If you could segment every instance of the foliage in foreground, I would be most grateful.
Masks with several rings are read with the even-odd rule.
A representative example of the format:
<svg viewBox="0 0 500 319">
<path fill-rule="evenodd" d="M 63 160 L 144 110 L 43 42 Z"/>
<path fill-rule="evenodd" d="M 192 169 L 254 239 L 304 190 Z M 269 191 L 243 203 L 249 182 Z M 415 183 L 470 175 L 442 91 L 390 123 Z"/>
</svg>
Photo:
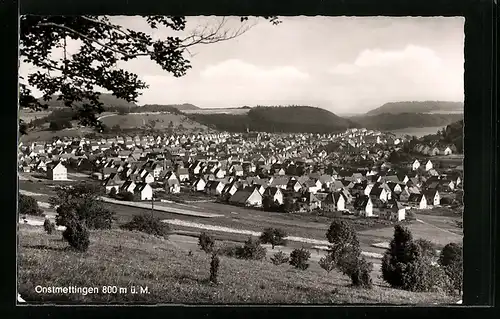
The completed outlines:
<svg viewBox="0 0 500 319">
<path fill-rule="evenodd" d="M 255 240 L 249 237 L 242 247 L 242 245 L 228 244 L 223 245 L 217 249 L 218 253 L 225 256 L 234 258 L 250 260 L 263 260 L 266 256 L 267 251 L 266 248 L 262 247 L 259 240 Z"/>
<path fill-rule="evenodd" d="M 149 214 L 144 214 L 142 215 L 134 215 L 131 221 L 127 223 L 120 226 L 120 228 L 125 229 L 131 231 L 138 231 L 157 236 L 167 238 L 169 234 L 170 229 L 169 225 L 161 221 L 160 219 Z"/>
<path fill-rule="evenodd" d="M 214 251 L 215 245 L 215 239 L 211 236 L 208 234 L 204 232 L 203 232 L 199 235 L 198 240 L 198 244 L 202 250 L 206 253 L 210 253 Z"/>
<path fill-rule="evenodd" d="M 285 247 L 286 243 L 285 237 L 287 237 L 287 235 L 285 231 L 281 229 L 277 228 L 266 228 L 262 233 L 259 239 L 263 244 L 271 244 L 273 250 L 275 248 L 273 247 L 280 245 Z"/>
<path fill-rule="evenodd" d="M 351 224 L 345 221 L 339 220 L 334 220 L 331 224 L 326 234 L 327 239 L 331 243 L 327 256 L 320 260 L 320 266 L 328 272 L 335 268 L 350 278 L 353 286 L 367 288 L 372 288 L 372 280 L 370 274 L 373 268 L 373 264 L 367 261 L 361 254 L 360 244 L 355 231 Z"/>
<path fill-rule="evenodd" d="M 43 214 L 43 210 L 41 209 L 40 208 L 36 199 L 30 196 L 19 194 L 18 207 L 18 211 L 20 215 L 30 215 L 39 216 Z"/>
<path fill-rule="evenodd" d="M 291 252 L 289 262 L 289 264 L 300 270 L 305 270 L 310 266 L 307 262 L 309 259 L 311 255 L 310 251 L 307 250 L 303 248 L 299 248 L 301 249 L 295 249 Z"/>
<path fill-rule="evenodd" d="M 270 259 L 273 264 L 275 265 L 279 265 L 284 264 L 289 262 L 289 258 L 284 252 L 280 251 L 276 253 L 270 258 Z"/>
<path fill-rule="evenodd" d="M 444 271 L 450 280 L 453 289 L 458 291 L 459 295 L 462 293 L 463 275 L 463 245 L 454 243 L 448 243 L 443 249 L 440 254 L 439 259 L 439 264 L 443 267 Z"/>
<path fill-rule="evenodd" d="M 98 186 L 85 183 L 82 183 L 69 186 L 62 186 L 56 189 L 56 196 L 49 199 L 51 206 L 58 206 L 56 210 L 57 214 L 55 223 L 59 226 L 67 226 L 75 221 L 85 224 L 88 229 L 110 229 L 112 225 L 114 213 L 103 206 L 102 202 L 97 198 L 102 195 L 102 191 Z"/>
<path fill-rule="evenodd" d="M 52 222 L 47 218 L 46 218 L 43 225 L 45 232 L 50 235 L 51 234 L 55 231 L 55 224 Z"/>
<path fill-rule="evenodd" d="M 391 241 L 390 246 L 383 256 L 381 269 L 383 278 L 391 287 L 405 290 L 422 292 L 429 291 L 437 291 L 442 290 L 447 292 L 450 288 L 450 282 L 443 269 L 437 265 L 429 252 L 425 250 L 426 245 L 422 245 L 422 241 L 414 241 L 411 233 L 409 229 L 400 225 L 395 225 L 394 237 Z"/>
<path fill-rule="evenodd" d="M 63 233 L 63 237 L 70 245 L 72 247 L 78 251 L 85 252 L 88 248 L 90 243 L 89 236 L 89 232 L 87 228 L 84 223 L 74 220 L 66 225 L 66 228 Z"/>
</svg>

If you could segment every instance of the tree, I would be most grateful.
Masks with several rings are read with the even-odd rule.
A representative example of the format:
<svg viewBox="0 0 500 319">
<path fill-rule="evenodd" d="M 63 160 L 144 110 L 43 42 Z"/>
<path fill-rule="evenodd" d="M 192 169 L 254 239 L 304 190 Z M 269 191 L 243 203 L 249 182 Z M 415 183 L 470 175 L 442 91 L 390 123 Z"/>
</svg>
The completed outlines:
<svg viewBox="0 0 500 319">
<path fill-rule="evenodd" d="M 217 253 L 215 251 L 212 255 L 211 259 L 210 268 L 210 282 L 217 284 L 218 282 L 217 278 L 218 276 L 218 272 L 219 268 L 220 260 Z"/>
<path fill-rule="evenodd" d="M 330 263 L 335 264 L 335 267 L 345 275 L 350 277 L 353 286 L 368 288 L 371 288 L 372 282 L 370 274 L 373 267 L 372 263 L 366 261 L 364 257 L 361 254 L 360 244 L 355 231 L 349 222 L 339 220 L 334 220 L 331 224 L 326 234 L 327 239 L 330 243 L 329 252 L 329 258 L 324 260 L 325 266 L 331 267 Z"/>
<path fill-rule="evenodd" d="M 404 288 L 405 285 L 404 280 L 405 275 L 407 275 L 409 269 L 408 265 L 416 261 L 421 256 L 419 246 L 413 242 L 413 238 L 411 232 L 407 228 L 397 224 L 394 228 L 394 238 L 391 240 L 389 249 L 385 253 L 383 257 L 381 270 L 382 270 L 383 279 L 394 288 Z"/>
<path fill-rule="evenodd" d="M 20 18 L 20 59 L 31 66 L 36 70 L 27 75 L 20 76 L 19 103 L 21 107 L 38 110 L 47 108 L 47 103 L 55 94 L 59 94 L 57 100 L 62 101 L 66 107 L 77 107 L 78 119 L 82 125 L 99 127 L 101 123 L 96 116 L 104 110 L 103 102 L 99 98 L 100 94 L 96 88 L 108 90 L 116 97 L 131 102 L 136 102 L 141 90 L 149 87 L 137 75 L 118 67 L 119 64 L 142 57 L 146 57 L 157 63 L 164 71 L 180 78 L 191 68 L 190 61 L 185 57 L 193 46 L 220 42 L 236 38 L 247 31 L 252 27 L 247 23 L 248 17 L 241 17 L 242 26 L 234 31 L 227 28 L 227 18 L 223 18 L 215 26 L 200 26 L 184 37 L 171 36 L 158 40 L 153 37 L 154 31 L 160 28 L 168 29 L 173 32 L 186 31 L 186 18 L 169 16 L 141 16 L 150 29 L 145 32 L 127 28 L 104 16 L 83 15 L 79 16 L 47 16 L 25 15 Z M 67 54 L 67 40 L 72 40 L 80 45 L 78 51 L 73 54 Z M 43 100 L 36 99 L 31 92 L 33 88 L 42 92 Z M 274 24 L 281 22 L 275 17 L 264 17 Z M 55 50 L 59 50 L 62 57 L 52 54 Z"/>
<path fill-rule="evenodd" d="M 18 211 L 20 215 L 32 215 L 39 216 L 43 214 L 43 210 L 39 208 L 38 201 L 34 198 L 26 195 L 20 194 L 19 193 L 18 207 Z"/>
<path fill-rule="evenodd" d="M 294 211 L 294 204 L 293 199 L 291 196 L 288 196 L 284 197 L 283 207 L 283 211 L 286 213 L 290 213 Z"/>
<path fill-rule="evenodd" d="M 240 254 L 239 258 L 245 259 L 256 260 L 261 260 L 265 258 L 267 250 L 263 247 L 261 245 L 259 240 L 254 240 L 250 237 L 249 237 L 246 242 L 245 242 Z"/>
<path fill-rule="evenodd" d="M 309 266 L 307 262 L 309 259 L 311 255 L 309 251 L 303 248 L 299 248 L 301 249 L 295 249 L 291 252 L 289 260 L 290 265 L 291 265 L 298 269 L 302 270 L 306 270 Z"/>
<path fill-rule="evenodd" d="M 320 267 L 326 271 L 328 273 L 329 273 L 336 268 L 335 260 L 334 259 L 332 255 L 333 254 L 326 254 L 325 256 L 320 259 L 319 263 Z"/>
<path fill-rule="evenodd" d="M 116 188 L 113 187 L 110 191 L 109 193 L 109 197 L 113 198 L 116 197 L 117 193 Z"/>
<path fill-rule="evenodd" d="M 85 223 L 85 227 L 91 229 L 110 229 L 112 224 L 114 213 L 103 206 L 102 202 L 97 198 L 102 195 L 102 191 L 98 186 L 86 183 L 82 183 L 71 186 L 62 186 L 56 189 L 56 196 L 48 199 L 52 206 L 57 208 L 56 225 L 66 227 L 74 221 Z"/>
<path fill-rule="evenodd" d="M 286 240 L 285 238 L 287 235 L 285 231 L 281 229 L 277 228 L 266 228 L 262 233 L 259 239 L 263 244 L 271 244 L 273 250 L 275 248 L 274 247 L 278 245 L 285 246 L 286 244 Z"/>
<path fill-rule="evenodd" d="M 279 265 L 290 262 L 289 261 L 289 259 L 284 252 L 280 251 L 276 253 L 270 258 L 272 263 L 275 265 Z"/>
<path fill-rule="evenodd" d="M 54 230 L 55 232 L 55 224 L 48 219 L 49 218 L 45 218 L 43 226 L 45 231 L 46 231 L 48 235 L 52 234 Z"/>
<path fill-rule="evenodd" d="M 437 252 L 435 246 L 431 241 L 424 239 L 418 239 L 414 241 L 420 248 L 423 256 L 426 257 L 433 259 L 433 258 L 437 257 Z"/>
<path fill-rule="evenodd" d="M 198 240 L 198 244 L 203 251 L 207 253 L 210 253 L 214 251 L 215 243 L 215 241 L 212 236 L 211 236 L 204 232 L 202 232 L 199 236 Z"/>
<path fill-rule="evenodd" d="M 70 245 L 72 247 L 78 251 L 85 252 L 88 248 L 90 243 L 89 236 L 89 232 L 86 226 L 84 221 L 80 221 L 76 219 L 73 219 L 67 222 L 66 228 L 63 233 L 63 237 Z"/>
<path fill-rule="evenodd" d="M 49 125 L 49 129 L 52 131 L 58 131 L 62 129 L 62 126 L 60 122 L 58 121 L 51 121 Z"/>
<path fill-rule="evenodd" d="M 454 289 L 458 291 L 460 295 L 462 293 L 463 275 L 463 248 L 462 244 L 450 243 L 443 248 L 440 254 L 439 259 L 439 263 L 443 268 L 446 274 L 449 278 Z"/>
</svg>

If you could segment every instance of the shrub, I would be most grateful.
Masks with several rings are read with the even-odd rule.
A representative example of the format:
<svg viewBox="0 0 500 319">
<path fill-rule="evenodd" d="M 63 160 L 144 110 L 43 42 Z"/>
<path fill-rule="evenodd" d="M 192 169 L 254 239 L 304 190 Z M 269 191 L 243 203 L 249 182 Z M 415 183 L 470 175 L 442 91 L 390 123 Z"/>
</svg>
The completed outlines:
<svg viewBox="0 0 500 319">
<path fill-rule="evenodd" d="M 451 283 L 453 289 L 458 291 L 459 295 L 462 293 L 463 275 L 463 248 L 461 244 L 449 243 L 443 249 L 440 254 L 439 259 L 439 263 L 450 280 L 450 285 Z"/>
<path fill-rule="evenodd" d="M 136 198 L 133 193 L 125 191 L 121 192 L 119 194 L 120 199 L 126 201 L 134 201 Z"/>
<path fill-rule="evenodd" d="M 278 245 L 282 245 L 282 246 L 286 245 L 286 240 L 284 239 L 287 235 L 285 231 L 281 229 L 277 228 L 266 228 L 262 233 L 259 239 L 263 244 L 271 244 L 273 250 L 275 248 L 274 247 Z"/>
<path fill-rule="evenodd" d="M 424 239 L 418 239 L 414 241 L 420 248 L 423 256 L 425 257 L 432 258 L 430 259 L 437 257 L 437 252 L 435 246 L 431 241 Z"/>
<path fill-rule="evenodd" d="M 296 268 L 301 270 L 305 270 L 310 266 L 307 262 L 309 259 L 311 255 L 309 251 L 303 248 L 299 249 L 295 249 L 291 252 L 290 257 L 289 263 Z"/>
<path fill-rule="evenodd" d="M 284 252 L 280 251 L 276 253 L 270 258 L 272 263 L 275 265 L 279 265 L 290 262 L 289 261 L 289 259 Z"/>
<path fill-rule="evenodd" d="M 90 242 L 89 237 L 89 232 L 85 224 L 77 220 L 73 220 L 72 222 L 67 225 L 63 233 L 63 237 L 70 245 L 70 246 L 79 251 L 83 252 L 87 250 L 89 246 Z"/>
<path fill-rule="evenodd" d="M 428 258 L 422 257 L 406 265 L 406 270 L 403 274 L 403 285 L 401 288 L 406 290 L 418 292 L 441 291 L 450 291 L 450 282 L 443 269 L 437 265 L 432 263 Z"/>
<path fill-rule="evenodd" d="M 109 197 L 114 198 L 116 197 L 117 193 L 116 188 L 112 188 L 109 193 Z"/>
<path fill-rule="evenodd" d="M 131 231 L 138 231 L 157 236 L 163 237 L 167 238 L 170 230 L 168 224 L 164 223 L 158 218 L 155 217 L 148 214 L 143 215 L 134 215 L 131 221 L 125 224 L 120 226 L 123 230 L 124 229 Z"/>
<path fill-rule="evenodd" d="M 253 240 L 250 236 L 248 239 L 241 250 L 241 255 L 237 257 L 244 259 L 255 260 L 261 260 L 265 258 L 267 250 L 263 247 L 261 245 L 259 240 Z"/>
<path fill-rule="evenodd" d="M 35 198 L 21 194 L 19 196 L 18 206 L 18 210 L 20 215 L 32 215 L 39 216 L 43 214 L 43 210 L 39 208 L 38 203 Z"/>
<path fill-rule="evenodd" d="M 332 255 L 333 254 L 328 254 L 326 255 L 320 259 L 319 263 L 320 267 L 326 271 L 328 273 L 330 273 L 336 266 L 335 261 Z"/>
<path fill-rule="evenodd" d="M 46 218 L 43 225 L 44 229 L 49 235 L 53 233 L 55 230 L 55 224 L 52 222 L 47 218 Z"/>
<path fill-rule="evenodd" d="M 200 247 L 204 252 L 209 253 L 213 252 L 215 244 L 215 241 L 212 236 L 211 236 L 204 232 L 202 232 L 199 236 L 198 240 L 198 244 Z"/>
<path fill-rule="evenodd" d="M 218 256 L 217 253 L 213 253 L 211 258 L 210 269 L 210 282 L 217 284 L 218 280 L 217 281 L 219 266 L 220 261 Z"/>
</svg>

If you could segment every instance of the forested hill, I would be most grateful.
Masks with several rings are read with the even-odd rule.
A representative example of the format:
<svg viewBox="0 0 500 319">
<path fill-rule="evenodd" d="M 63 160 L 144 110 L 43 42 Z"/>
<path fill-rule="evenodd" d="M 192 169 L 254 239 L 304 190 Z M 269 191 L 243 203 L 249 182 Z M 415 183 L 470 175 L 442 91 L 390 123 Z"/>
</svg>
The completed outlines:
<svg viewBox="0 0 500 319">
<path fill-rule="evenodd" d="M 306 106 L 271 107 L 259 106 L 250 109 L 248 113 L 243 115 L 221 114 L 189 114 L 188 117 L 198 122 L 212 127 L 221 130 L 232 132 L 243 132 L 247 130 L 267 132 L 302 132 L 321 133 L 346 131 L 346 129 L 360 126 L 349 120 L 338 116 L 324 109 Z"/>
<path fill-rule="evenodd" d="M 463 102 L 437 101 L 402 101 L 400 102 L 393 102 L 387 103 L 381 106 L 366 113 L 366 115 L 371 116 L 385 114 L 417 113 L 463 113 L 464 106 Z"/>
<path fill-rule="evenodd" d="M 448 144 L 452 144 L 456 146 L 459 153 L 463 153 L 463 139 L 464 137 L 463 132 L 464 124 L 463 120 L 458 121 L 448 125 L 436 134 L 428 135 L 421 138 L 425 141 L 430 140 L 436 141 L 444 145 Z"/>
<path fill-rule="evenodd" d="M 99 97 L 99 101 L 103 103 L 105 109 L 112 108 L 110 109 L 121 108 L 134 108 L 138 106 L 134 103 L 130 103 L 122 99 L 117 98 L 111 94 L 102 93 Z M 49 101 L 45 101 L 41 98 L 38 99 L 40 103 L 48 105 L 49 110 L 52 108 L 69 108 L 65 106 L 63 100 L 58 100 L 59 95 L 53 95 Z M 73 104 L 77 107 L 82 106 L 84 102 L 76 102 Z"/>
<path fill-rule="evenodd" d="M 406 113 L 394 114 L 384 113 L 378 115 L 368 116 L 366 115 L 350 117 L 349 119 L 368 129 L 381 130 L 394 130 L 412 127 L 434 127 L 443 126 L 443 127 L 452 123 L 463 119 L 463 114 L 434 114 L 412 113 Z"/>
</svg>

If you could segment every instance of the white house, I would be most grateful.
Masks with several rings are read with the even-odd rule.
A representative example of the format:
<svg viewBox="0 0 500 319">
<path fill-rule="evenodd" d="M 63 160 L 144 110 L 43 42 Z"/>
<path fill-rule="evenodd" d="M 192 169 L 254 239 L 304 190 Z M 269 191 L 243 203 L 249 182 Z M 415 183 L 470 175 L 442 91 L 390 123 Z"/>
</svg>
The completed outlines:
<svg viewBox="0 0 500 319">
<path fill-rule="evenodd" d="M 429 170 L 433 169 L 433 164 L 429 159 L 425 165 L 425 170 L 427 171 L 431 171 Z"/>
<path fill-rule="evenodd" d="M 333 193 L 328 193 L 328 194 L 322 204 L 322 208 L 328 212 L 341 211 L 345 210 L 345 199 L 341 192 L 331 192 Z"/>
<path fill-rule="evenodd" d="M 67 180 L 67 169 L 62 163 L 58 162 L 57 163 L 51 164 L 47 169 L 47 175 L 48 179 L 53 180 Z"/>
<path fill-rule="evenodd" d="M 204 191 L 204 190 L 206 186 L 206 181 L 202 178 L 198 178 L 193 184 L 193 190 L 196 191 Z"/>
<path fill-rule="evenodd" d="M 412 170 L 414 170 L 414 171 L 418 169 L 420 166 L 420 162 L 417 160 L 415 160 L 412 165 Z"/>
<path fill-rule="evenodd" d="M 354 203 L 354 208 L 358 216 L 367 217 L 372 217 L 373 215 L 373 204 L 369 196 L 364 195 L 357 197 Z"/>
<path fill-rule="evenodd" d="M 176 178 L 174 179 L 168 179 L 165 184 L 165 192 L 168 193 L 177 194 L 175 193 L 180 193 L 180 183 Z"/>
<path fill-rule="evenodd" d="M 137 185 L 135 189 L 135 193 L 140 195 L 140 199 L 143 200 L 151 200 L 153 196 L 153 190 L 151 186 L 149 184 L 145 183 L 141 183 Z"/>
</svg>

